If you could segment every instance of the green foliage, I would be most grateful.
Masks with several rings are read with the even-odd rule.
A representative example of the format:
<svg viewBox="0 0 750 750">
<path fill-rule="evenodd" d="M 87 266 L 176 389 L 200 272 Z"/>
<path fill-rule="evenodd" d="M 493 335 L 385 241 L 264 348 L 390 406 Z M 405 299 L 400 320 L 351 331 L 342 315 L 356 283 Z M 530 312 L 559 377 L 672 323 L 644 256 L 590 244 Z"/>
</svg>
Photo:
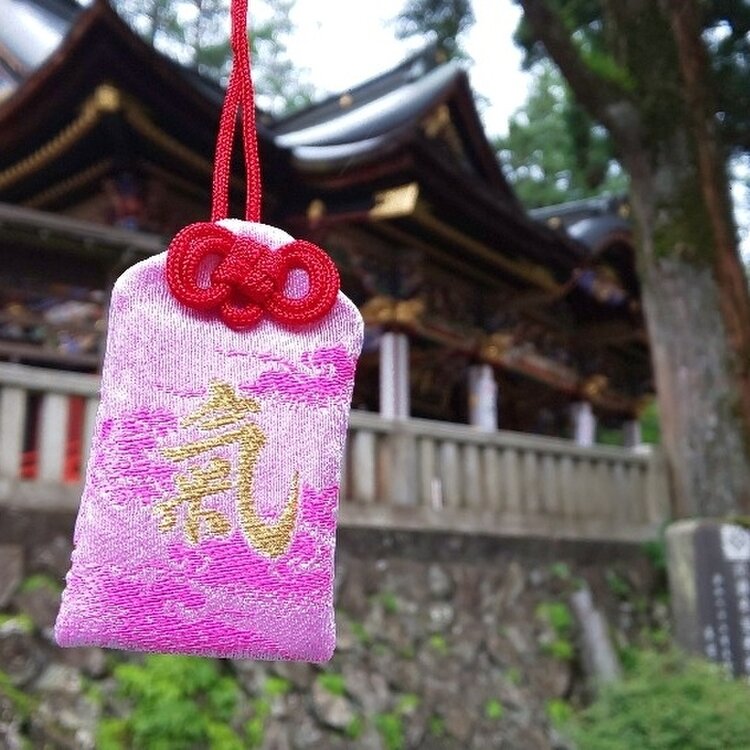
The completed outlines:
<svg viewBox="0 0 750 750">
<path fill-rule="evenodd" d="M 321 687 L 331 694 L 342 696 L 346 694 L 346 683 L 344 677 L 340 674 L 332 672 L 324 672 L 319 674 L 316 680 Z"/>
<path fill-rule="evenodd" d="M 557 660 L 565 662 L 573 660 L 575 652 L 573 644 L 570 640 L 563 638 L 556 638 L 543 646 L 543 651 Z"/>
<path fill-rule="evenodd" d="M 490 699 L 485 703 L 484 710 L 484 715 L 488 720 L 497 721 L 503 717 L 505 711 L 501 702 L 496 699 Z"/>
<path fill-rule="evenodd" d="M 271 707 L 267 698 L 258 698 L 252 702 L 253 716 L 246 723 L 244 729 L 248 748 L 254 750 L 261 747 L 265 734 L 265 726 L 266 720 L 270 713 Z"/>
<path fill-rule="evenodd" d="M 352 621 L 350 623 L 350 628 L 354 636 L 362 646 L 367 647 L 372 644 L 372 638 L 362 622 Z"/>
<path fill-rule="evenodd" d="M 285 695 L 290 692 L 292 685 L 290 681 L 282 677 L 270 675 L 266 679 L 263 688 L 264 695 L 275 696 Z"/>
<path fill-rule="evenodd" d="M 631 750 L 636 747 L 651 750 L 747 750 L 750 736 L 750 688 L 740 681 L 729 679 L 719 667 L 672 652 L 665 654 L 640 651 L 635 660 L 634 668 L 626 679 L 605 689 L 598 700 L 578 716 L 560 717 L 556 721 L 563 724 L 580 750 Z"/>
<path fill-rule="evenodd" d="M 505 675 L 506 679 L 512 684 L 517 686 L 521 684 L 522 678 L 522 674 L 519 668 L 515 667 L 511 667 L 506 670 Z"/>
<path fill-rule="evenodd" d="M 228 37 L 230 0 L 115 0 L 115 7 L 129 25 L 148 42 L 164 53 L 194 68 L 202 74 L 217 81 L 224 81 L 228 76 L 231 58 L 231 50 Z M 296 69 L 289 58 L 287 43 L 294 30 L 290 17 L 295 0 L 265 0 L 253 6 L 253 25 L 250 39 L 253 61 L 253 77 L 258 104 L 264 109 L 279 115 L 287 113 L 308 105 L 315 96 L 315 88 L 307 79 L 307 71 Z"/>
<path fill-rule="evenodd" d="M 352 740 L 357 740 L 363 734 L 365 727 L 365 719 L 360 715 L 356 715 L 345 729 L 345 735 Z"/>
<path fill-rule="evenodd" d="M 243 742 L 229 727 L 239 693 L 237 685 L 232 678 L 223 673 L 221 663 L 213 660 L 171 655 L 149 655 L 142 664 L 125 663 L 117 666 L 114 673 L 121 695 L 128 699 L 132 706 L 132 713 L 125 719 L 104 719 L 100 724 L 98 734 L 98 747 L 108 750 L 119 748 L 148 748 L 152 750 L 174 750 L 197 747 L 219 750 L 241 750 Z"/>
<path fill-rule="evenodd" d="M 402 715 L 407 715 L 411 714 L 419 708 L 421 701 L 420 697 L 413 693 L 406 693 L 399 698 L 395 709 L 397 714 Z"/>
<path fill-rule="evenodd" d="M 399 608 L 398 599 L 394 593 L 390 592 L 384 592 L 379 596 L 386 613 L 392 615 L 397 613 Z"/>
<path fill-rule="evenodd" d="M 20 592 L 32 592 L 43 588 L 47 588 L 56 593 L 61 592 L 62 588 L 60 584 L 56 579 L 44 574 L 35 574 L 26 578 L 23 582 L 20 588 Z"/>
<path fill-rule="evenodd" d="M 14 630 L 26 633 L 32 633 L 34 629 L 34 625 L 32 619 L 24 613 L 12 614 L 6 614 L 0 613 L 0 629 Z"/>
<path fill-rule="evenodd" d="M 525 104 L 510 118 L 508 136 L 496 140 L 495 145 L 508 178 L 521 201 L 528 207 L 544 206 L 606 193 L 621 193 L 627 190 L 627 179 L 614 158 L 612 143 L 604 130 L 595 126 L 575 102 L 566 83 L 556 68 L 549 62 L 540 62 L 533 67 L 534 80 Z"/>
<path fill-rule="evenodd" d="M 573 628 L 573 616 L 568 606 L 561 602 L 546 602 L 539 605 L 536 610 L 536 617 L 545 622 L 554 630 L 555 638 L 549 642 L 543 645 L 543 651 L 554 658 L 563 661 L 571 661 L 574 656 L 574 647 L 570 639 Z"/>
<path fill-rule="evenodd" d="M 553 724 L 559 725 L 563 725 L 570 721 L 573 715 L 573 710 L 569 703 L 562 699 L 551 699 L 545 704 L 546 712 L 548 717 Z"/>
<path fill-rule="evenodd" d="M 466 57 L 460 45 L 460 38 L 475 22 L 470 0 L 407 0 L 404 8 L 395 20 L 397 38 L 402 39 L 417 37 L 434 42 L 447 59 Z"/>
<path fill-rule="evenodd" d="M 605 572 L 605 578 L 610 591 L 616 596 L 621 599 L 628 599 L 631 593 L 631 587 L 627 580 L 614 569 L 612 568 L 607 568 Z"/>
<path fill-rule="evenodd" d="M 553 577 L 561 581 L 566 582 L 571 579 L 571 570 L 569 564 L 562 562 L 555 562 L 550 567 L 550 572 Z"/>
<path fill-rule="evenodd" d="M 432 715 L 429 719 L 427 724 L 428 732 L 434 738 L 438 739 L 444 736 L 446 732 L 445 721 L 440 715 Z"/>
<path fill-rule="evenodd" d="M 9 676 L 5 672 L 0 669 L 0 694 L 5 695 L 10 701 L 20 716 L 25 717 L 32 713 L 36 706 L 36 701 L 32 698 L 22 691 L 17 689 L 12 683 Z"/>
<path fill-rule="evenodd" d="M 385 713 L 375 716 L 375 725 L 380 735 L 386 750 L 403 750 L 405 747 L 405 736 L 403 722 L 401 716 L 395 713 Z"/>
<path fill-rule="evenodd" d="M 624 437 L 621 429 L 610 428 L 599 426 L 596 431 L 596 442 L 597 444 L 622 447 L 624 442 Z"/>
<path fill-rule="evenodd" d="M 568 636 L 572 630 L 574 622 L 570 608 L 564 602 L 544 602 L 537 607 L 536 612 L 537 617 L 550 625 L 558 636 Z"/>
<path fill-rule="evenodd" d="M 435 651 L 438 655 L 444 656 L 448 654 L 450 649 L 447 640 L 442 634 L 437 633 L 431 635 L 428 640 L 429 647 Z"/>
<path fill-rule="evenodd" d="M 646 407 L 643 411 L 640 418 L 642 441 L 647 444 L 659 444 L 661 439 L 660 421 L 657 402 L 653 399 Z"/>
<path fill-rule="evenodd" d="M 657 540 L 650 540 L 643 543 L 642 548 L 646 556 L 655 570 L 660 573 L 666 573 L 667 569 L 666 548 L 666 543 L 663 535 Z"/>
</svg>

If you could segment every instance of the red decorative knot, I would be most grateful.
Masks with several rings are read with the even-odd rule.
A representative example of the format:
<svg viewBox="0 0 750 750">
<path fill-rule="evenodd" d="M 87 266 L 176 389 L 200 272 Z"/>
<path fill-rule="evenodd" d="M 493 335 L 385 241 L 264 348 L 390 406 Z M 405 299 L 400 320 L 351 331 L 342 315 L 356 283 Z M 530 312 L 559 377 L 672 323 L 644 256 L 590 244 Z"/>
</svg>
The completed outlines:
<svg viewBox="0 0 750 750">
<path fill-rule="evenodd" d="M 296 240 L 274 251 L 251 237 L 236 235 L 215 223 L 204 222 L 188 225 L 176 235 L 169 245 L 166 266 L 166 277 L 171 292 L 183 305 L 205 312 L 217 309 L 221 318 L 229 327 L 239 330 L 253 326 L 266 314 L 277 322 L 288 325 L 303 325 L 317 321 L 328 313 L 334 304 L 340 285 L 339 274 L 334 264 L 324 251 L 310 242 Z M 304 296 L 295 299 L 283 294 L 292 270 L 303 270 L 308 276 L 308 290 Z M 199 275 L 202 265 L 209 257 L 219 257 L 220 261 L 210 274 L 208 286 L 200 286 Z"/>
</svg>

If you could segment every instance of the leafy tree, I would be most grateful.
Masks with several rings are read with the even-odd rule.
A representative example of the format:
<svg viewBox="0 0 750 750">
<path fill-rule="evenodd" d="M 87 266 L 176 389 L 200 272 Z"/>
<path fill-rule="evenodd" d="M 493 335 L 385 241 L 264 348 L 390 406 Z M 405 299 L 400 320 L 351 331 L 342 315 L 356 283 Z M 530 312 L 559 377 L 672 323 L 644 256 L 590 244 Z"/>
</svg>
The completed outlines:
<svg viewBox="0 0 750 750">
<path fill-rule="evenodd" d="M 517 37 L 527 45 L 530 60 L 548 54 L 558 66 L 583 109 L 608 130 L 621 164 L 630 176 L 644 304 L 647 315 L 659 400 L 663 442 L 670 460 L 679 514 L 718 515 L 750 510 L 750 297 L 739 253 L 728 186 L 727 155 L 732 143 L 728 123 L 727 82 L 716 76 L 717 58 L 709 58 L 711 35 L 725 33 L 716 24 L 716 14 L 704 15 L 709 4 L 694 0 L 517 0 L 524 10 L 524 23 Z M 745 13 L 736 12 L 737 2 L 721 4 L 730 27 L 740 33 Z M 732 66 L 737 75 L 749 77 L 747 55 L 736 40 L 737 55 Z M 734 133 L 749 116 L 736 111 Z"/>
<path fill-rule="evenodd" d="M 160 49 L 172 42 L 177 41 L 180 45 L 184 42 L 182 29 L 178 20 L 177 5 L 173 0 L 117 0 L 115 6 L 122 17 L 138 34 L 152 45 Z"/>
<path fill-rule="evenodd" d="M 580 199 L 605 192 L 620 193 L 627 190 L 627 178 L 614 158 L 611 141 L 604 129 L 593 124 L 586 114 L 575 101 L 564 79 L 555 66 L 545 59 L 535 63 L 533 69 L 535 76 L 527 101 L 510 119 L 508 136 L 497 139 L 495 145 L 503 163 L 506 175 L 522 202 L 529 207 L 536 207 Z"/>
<path fill-rule="evenodd" d="M 449 59 L 467 57 L 460 45 L 460 36 L 474 24 L 474 17 L 470 0 L 407 0 L 406 4 L 396 19 L 396 36 L 400 39 L 408 39 L 414 37 L 424 37 L 435 43 L 440 51 Z"/>
<path fill-rule="evenodd" d="M 288 55 L 287 40 L 294 33 L 294 26 L 290 19 L 290 14 L 296 0 L 264 0 L 269 15 L 254 23 L 251 36 L 255 87 L 257 92 L 259 105 L 275 114 L 284 114 L 301 108 L 309 104 L 314 100 L 316 92 L 314 85 L 304 78 L 307 71 L 296 69 Z"/>
<path fill-rule="evenodd" d="M 159 50 L 185 64 L 193 66 L 202 74 L 217 80 L 224 80 L 228 74 L 231 58 L 229 38 L 229 20 L 230 0 L 115 0 L 116 8 L 135 31 Z M 250 37 L 253 60 L 253 76 L 259 105 L 275 114 L 281 114 L 304 106 L 314 98 L 315 90 L 311 83 L 304 80 L 305 71 L 296 70 L 288 55 L 287 40 L 295 30 L 289 16 L 295 0 L 266 0 L 254 10 Z"/>
</svg>

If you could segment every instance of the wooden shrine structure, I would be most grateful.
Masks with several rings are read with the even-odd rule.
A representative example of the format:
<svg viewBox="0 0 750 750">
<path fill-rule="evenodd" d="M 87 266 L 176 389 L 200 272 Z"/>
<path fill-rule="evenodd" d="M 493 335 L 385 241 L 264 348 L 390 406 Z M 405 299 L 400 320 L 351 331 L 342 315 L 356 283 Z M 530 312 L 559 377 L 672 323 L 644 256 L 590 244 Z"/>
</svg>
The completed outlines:
<svg viewBox="0 0 750 750">
<path fill-rule="evenodd" d="M 286 118 L 258 117 L 265 190 L 264 220 L 324 246 L 340 267 L 344 290 L 361 309 L 367 325 L 365 346 L 357 376 L 353 406 L 396 420 L 411 416 L 574 438 L 585 445 L 594 442 L 596 421 L 626 430 L 626 444 L 638 443 L 637 415 L 653 384 L 625 202 L 598 201 L 556 207 L 529 215 L 515 199 L 484 133 L 466 73 L 456 63 L 440 64 L 430 49 L 380 76 Z M 84 373 L 98 370 L 105 328 L 107 293 L 117 275 L 132 263 L 162 249 L 180 226 L 207 218 L 213 149 L 223 91 L 214 83 L 164 57 L 140 40 L 103 0 L 81 9 L 73 0 L 1 0 L 0 43 L 0 360 Z M 244 184 L 238 168 L 232 187 L 237 216 L 241 213 Z"/>
</svg>

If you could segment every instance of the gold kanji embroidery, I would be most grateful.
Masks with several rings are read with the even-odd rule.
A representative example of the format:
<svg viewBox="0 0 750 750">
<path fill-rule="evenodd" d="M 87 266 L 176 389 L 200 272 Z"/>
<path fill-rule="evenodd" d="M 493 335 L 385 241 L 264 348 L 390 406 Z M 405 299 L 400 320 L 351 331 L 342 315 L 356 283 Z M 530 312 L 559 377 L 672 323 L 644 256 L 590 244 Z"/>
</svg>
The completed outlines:
<svg viewBox="0 0 750 750">
<path fill-rule="evenodd" d="M 203 528 L 212 536 L 224 536 L 230 533 L 231 525 L 226 515 L 218 511 L 204 508 L 202 503 L 208 496 L 235 489 L 239 519 L 242 531 L 251 546 L 269 557 L 279 557 L 287 551 L 291 544 L 299 510 L 299 473 L 294 471 L 288 499 L 277 522 L 268 523 L 259 515 L 254 490 L 254 478 L 259 456 L 266 443 L 266 436 L 258 425 L 247 420 L 249 416 L 260 411 L 260 405 L 255 398 L 238 396 L 230 385 L 223 383 L 211 383 L 208 398 L 199 409 L 182 420 L 181 427 L 195 426 L 202 431 L 226 430 L 185 445 L 163 449 L 162 453 L 166 458 L 179 463 L 189 461 L 217 448 L 237 445 L 237 458 L 236 485 L 231 482 L 231 463 L 228 459 L 214 457 L 202 466 L 189 466 L 185 474 L 178 474 L 175 480 L 176 496 L 158 504 L 154 509 L 160 519 L 158 528 L 164 532 L 173 530 L 177 524 L 177 509 L 184 505 L 186 509 L 185 532 L 186 540 L 197 545 Z"/>
</svg>

